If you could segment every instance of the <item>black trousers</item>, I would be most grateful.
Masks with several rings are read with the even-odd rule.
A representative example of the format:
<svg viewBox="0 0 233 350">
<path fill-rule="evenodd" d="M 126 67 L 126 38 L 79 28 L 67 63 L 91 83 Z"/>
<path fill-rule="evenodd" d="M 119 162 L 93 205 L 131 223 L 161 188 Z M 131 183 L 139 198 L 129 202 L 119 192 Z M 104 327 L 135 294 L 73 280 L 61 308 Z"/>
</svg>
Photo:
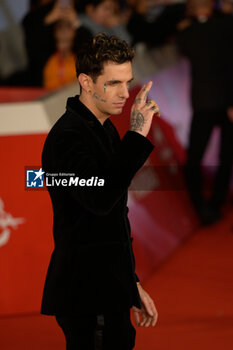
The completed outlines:
<svg viewBox="0 0 233 350">
<path fill-rule="evenodd" d="M 86 315 L 64 316 L 56 316 L 56 320 L 63 331 L 66 339 L 66 349 L 69 350 L 131 350 L 134 348 L 136 331 L 131 322 L 130 317 L 130 310 L 126 312 L 115 312 L 98 315 Z"/>
<path fill-rule="evenodd" d="M 201 162 L 213 129 L 216 126 L 220 126 L 221 132 L 219 155 L 219 165 L 216 170 L 215 178 L 210 203 L 217 209 L 219 210 L 224 201 L 228 190 L 232 172 L 233 154 L 233 123 L 228 119 L 226 110 L 220 110 L 218 111 L 195 111 L 193 117 L 191 125 L 188 151 L 187 156 L 186 173 L 189 191 L 194 204 L 197 208 L 201 206 L 204 200 L 203 193 L 203 179 L 202 175 Z"/>
</svg>

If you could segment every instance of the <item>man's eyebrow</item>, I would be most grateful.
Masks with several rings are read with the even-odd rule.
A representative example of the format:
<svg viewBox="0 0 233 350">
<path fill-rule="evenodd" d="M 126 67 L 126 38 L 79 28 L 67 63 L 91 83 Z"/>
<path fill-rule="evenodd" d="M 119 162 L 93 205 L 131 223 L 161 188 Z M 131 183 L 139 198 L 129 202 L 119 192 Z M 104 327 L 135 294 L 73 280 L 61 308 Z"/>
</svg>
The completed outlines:
<svg viewBox="0 0 233 350">
<path fill-rule="evenodd" d="M 119 80 L 113 79 L 108 81 L 107 80 L 106 84 L 113 83 L 121 83 L 121 81 Z"/>
<path fill-rule="evenodd" d="M 111 80 L 107 81 L 106 80 L 106 84 L 117 83 L 122 83 L 122 81 L 114 79 Z M 134 78 L 132 78 L 128 81 L 126 82 L 128 83 L 132 82 Z"/>
</svg>

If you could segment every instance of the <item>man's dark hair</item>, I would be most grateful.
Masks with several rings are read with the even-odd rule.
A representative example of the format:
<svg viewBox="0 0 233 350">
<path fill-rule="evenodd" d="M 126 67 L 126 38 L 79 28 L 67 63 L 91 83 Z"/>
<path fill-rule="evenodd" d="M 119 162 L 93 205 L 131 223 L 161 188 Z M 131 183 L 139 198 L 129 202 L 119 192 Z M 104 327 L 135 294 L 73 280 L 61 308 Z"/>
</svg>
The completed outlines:
<svg viewBox="0 0 233 350">
<path fill-rule="evenodd" d="M 134 56 L 134 50 L 128 45 L 126 41 L 122 40 L 115 36 L 110 36 L 103 33 L 99 33 L 89 41 L 80 47 L 77 52 L 76 57 L 76 69 L 77 77 L 82 73 L 89 75 L 93 80 L 95 82 L 97 78 L 102 72 L 104 63 L 109 62 L 114 62 L 120 64 L 133 60 Z"/>
</svg>

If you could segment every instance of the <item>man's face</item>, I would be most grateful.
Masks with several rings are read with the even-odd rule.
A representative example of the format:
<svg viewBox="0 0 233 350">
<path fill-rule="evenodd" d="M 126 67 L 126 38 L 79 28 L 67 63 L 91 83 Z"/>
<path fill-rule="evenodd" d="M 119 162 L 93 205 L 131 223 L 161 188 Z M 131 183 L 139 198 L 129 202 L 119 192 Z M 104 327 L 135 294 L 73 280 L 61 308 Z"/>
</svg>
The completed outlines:
<svg viewBox="0 0 233 350">
<path fill-rule="evenodd" d="M 116 115 L 121 113 L 126 101 L 129 96 L 129 87 L 130 83 L 133 79 L 131 62 L 126 62 L 122 64 L 117 64 L 113 62 L 106 62 L 104 65 L 102 74 L 92 84 L 92 98 L 94 113 L 97 117 L 104 118 L 110 115 Z"/>
</svg>

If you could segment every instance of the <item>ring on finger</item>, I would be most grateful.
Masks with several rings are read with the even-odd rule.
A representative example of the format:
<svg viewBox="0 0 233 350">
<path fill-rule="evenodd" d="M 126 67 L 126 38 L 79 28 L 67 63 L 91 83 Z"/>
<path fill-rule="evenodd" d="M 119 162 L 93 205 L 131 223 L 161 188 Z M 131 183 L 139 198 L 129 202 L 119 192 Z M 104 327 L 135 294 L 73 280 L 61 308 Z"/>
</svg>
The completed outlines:
<svg viewBox="0 0 233 350">
<path fill-rule="evenodd" d="M 146 106 L 154 105 L 155 107 L 155 102 L 152 100 L 148 100 L 146 104 Z"/>
</svg>

